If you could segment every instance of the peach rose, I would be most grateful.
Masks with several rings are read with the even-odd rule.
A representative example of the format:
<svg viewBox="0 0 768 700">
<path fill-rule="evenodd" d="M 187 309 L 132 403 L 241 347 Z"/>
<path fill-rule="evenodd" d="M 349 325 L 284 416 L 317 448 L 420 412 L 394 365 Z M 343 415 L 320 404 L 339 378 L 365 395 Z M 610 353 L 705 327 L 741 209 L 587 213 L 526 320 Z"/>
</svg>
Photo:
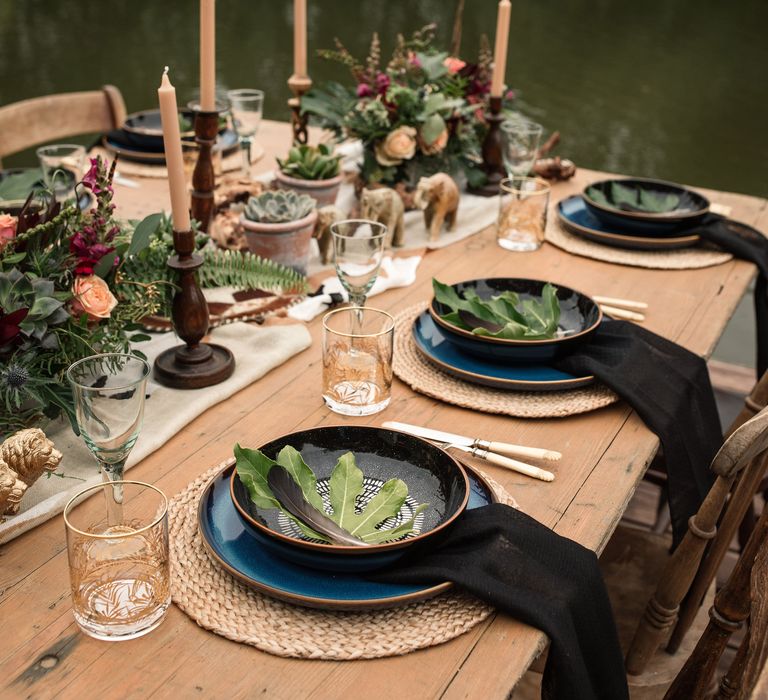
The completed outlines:
<svg viewBox="0 0 768 700">
<path fill-rule="evenodd" d="M 430 143 L 426 143 L 421 134 L 419 134 L 419 144 L 421 149 L 424 154 L 429 156 L 438 154 L 444 149 L 447 144 L 449 137 L 448 129 L 444 128 L 435 140 Z"/>
<path fill-rule="evenodd" d="M 449 56 L 444 59 L 443 64 L 446 67 L 450 73 L 457 73 L 463 69 L 466 65 L 466 62 L 458 58 Z"/>
<path fill-rule="evenodd" d="M 5 247 L 16 235 L 17 223 L 17 218 L 9 214 L 0 214 L 0 251 L 2 251 Z"/>
<path fill-rule="evenodd" d="M 416 128 L 408 126 L 401 126 L 389 133 L 384 140 L 376 144 L 375 149 L 376 160 L 383 166 L 395 166 L 400 164 L 404 160 L 409 160 L 415 155 L 416 147 Z"/>
<path fill-rule="evenodd" d="M 78 315 L 85 312 L 91 320 L 99 320 L 109 318 L 112 311 L 117 304 L 117 300 L 110 291 L 105 281 L 96 275 L 90 275 L 76 277 L 72 289 L 74 296 L 72 307 L 73 312 Z"/>
</svg>

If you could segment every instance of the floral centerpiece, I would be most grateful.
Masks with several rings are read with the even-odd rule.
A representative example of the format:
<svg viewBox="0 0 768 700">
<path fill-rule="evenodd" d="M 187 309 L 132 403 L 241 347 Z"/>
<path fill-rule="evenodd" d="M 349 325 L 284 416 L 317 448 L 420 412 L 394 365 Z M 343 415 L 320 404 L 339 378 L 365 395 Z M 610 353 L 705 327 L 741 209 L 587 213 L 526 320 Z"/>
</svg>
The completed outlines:
<svg viewBox="0 0 768 700">
<path fill-rule="evenodd" d="M 138 322 L 150 315 L 167 315 L 176 280 L 165 264 L 173 248 L 170 220 L 162 215 L 152 214 L 140 222 L 119 222 L 115 216 L 112 182 L 114 168 L 100 158 L 93 158 L 90 169 L 76 188 L 89 190 L 95 203 L 91 209 L 83 211 L 73 202 L 62 206 L 49 196 L 34 201 L 31 194 L 18 216 L 0 213 L 0 439 L 17 430 L 63 414 L 74 422 L 73 398 L 63 375 L 71 363 L 97 352 L 129 352 L 142 355 L 132 344 L 149 339 Z M 196 238 L 205 260 L 200 276 L 203 286 L 233 285 L 238 287 L 300 292 L 306 290 L 306 278 L 266 260 L 214 249 L 205 233 Z"/>
<path fill-rule="evenodd" d="M 379 37 L 374 33 L 368 57 L 360 62 L 336 39 L 336 50 L 320 50 L 319 56 L 347 65 L 355 82 L 354 88 L 331 82 L 310 91 L 302 98 L 302 111 L 319 119 L 321 125 L 334 131 L 337 137 L 361 139 L 364 149 L 361 177 L 366 185 L 382 184 L 392 186 L 402 183 L 409 189 L 414 187 L 421 177 L 445 171 L 460 183 L 467 182 L 472 186 L 481 186 L 485 177 L 480 168 L 480 148 L 486 129 L 484 114 L 490 88 L 491 56 L 485 37 L 477 61 L 472 64 L 433 46 L 435 25 L 427 25 L 407 39 L 399 34 L 391 59 L 382 67 Z"/>
</svg>

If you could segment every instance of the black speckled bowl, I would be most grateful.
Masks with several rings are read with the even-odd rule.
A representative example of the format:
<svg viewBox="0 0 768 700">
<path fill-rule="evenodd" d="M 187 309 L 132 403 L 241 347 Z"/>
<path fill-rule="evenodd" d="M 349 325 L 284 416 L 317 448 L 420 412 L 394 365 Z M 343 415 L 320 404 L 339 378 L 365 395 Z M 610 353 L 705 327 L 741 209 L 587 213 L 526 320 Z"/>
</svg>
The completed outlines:
<svg viewBox="0 0 768 700">
<path fill-rule="evenodd" d="M 392 478 L 401 478 L 408 485 L 408 498 L 398 516 L 398 522 L 409 519 L 416 505 L 423 503 L 429 504 L 416 521 L 417 532 L 397 541 L 363 547 L 336 545 L 305 539 L 292 522 L 277 509 L 262 509 L 253 504 L 246 489 L 234 470 L 230 482 L 231 496 L 237 512 L 250 533 L 273 552 L 295 563 L 318 569 L 347 572 L 367 571 L 387 566 L 415 547 L 426 547 L 432 539 L 451 525 L 466 508 L 470 490 L 467 475 L 457 461 L 443 450 L 424 440 L 402 433 L 381 428 L 362 426 L 330 426 L 311 429 L 285 435 L 258 448 L 273 459 L 284 446 L 290 445 L 299 451 L 318 479 L 318 490 L 323 496 L 327 491 L 327 481 L 339 457 L 347 451 L 353 452 L 358 466 L 364 474 L 364 498 L 371 499 L 384 482 Z"/>
<path fill-rule="evenodd" d="M 584 201 L 591 213 L 608 226 L 617 228 L 619 232 L 635 233 L 639 235 L 654 236 L 676 235 L 679 231 L 693 227 L 709 212 L 710 201 L 702 195 L 680 185 L 659 180 L 640 178 L 615 178 L 593 183 L 585 188 L 582 194 Z M 612 186 L 614 182 L 638 193 L 645 191 L 661 194 L 669 194 L 677 196 L 679 200 L 676 207 L 667 211 L 657 212 L 639 211 L 613 201 Z M 602 194 L 608 202 L 597 201 L 592 194 L 595 190 Z"/>
<path fill-rule="evenodd" d="M 449 322 L 441 317 L 451 310 L 433 298 L 428 311 L 433 320 L 444 332 L 445 339 L 461 351 L 478 357 L 497 361 L 502 360 L 514 363 L 547 363 L 570 352 L 589 337 L 598 327 L 602 319 L 602 312 L 596 302 L 586 295 L 562 285 L 553 283 L 557 288 L 557 295 L 561 308 L 559 330 L 569 333 L 561 337 L 544 340 L 503 339 L 476 335 Z M 458 294 L 473 288 L 480 298 L 487 299 L 504 291 L 513 291 L 519 294 L 521 299 L 534 296 L 540 297 L 546 281 L 518 278 L 490 278 L 466 281 L 451 285 Z"/>
</svg>

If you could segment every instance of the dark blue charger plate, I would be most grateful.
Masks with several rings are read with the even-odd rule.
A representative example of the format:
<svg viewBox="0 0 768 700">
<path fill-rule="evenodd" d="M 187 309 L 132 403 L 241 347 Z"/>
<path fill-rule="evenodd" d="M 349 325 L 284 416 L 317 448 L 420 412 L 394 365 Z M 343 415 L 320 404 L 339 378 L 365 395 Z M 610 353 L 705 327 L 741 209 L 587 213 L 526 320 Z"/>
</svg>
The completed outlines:
<svg viewBox="0 0 768 700">
<path fill-rule="evenodd" d="M 230 465 L 220 472 L 206 487 L 201 497 L 198 513 L 199 530 L 205 547 L 216 562 L 239 580 L 267 595 L 293 603 L 315 608 L 343 610 L 368 610 L 394 607 L 433 597 L 450 589 L 454 585 L 447 581 L 436 585 L 402 585 L 379 583 L 365 579 L 362 575 L 329 572 L 303 567 L 273 554 L 248 532 L 233 504 L 230 493 L 230 477 L 235 465 Z M 471 468 L 466 468 L 470 484 L 470 494 L 467 509 L 478 508 L 496 501 L 489 486 Z"/>
<path fill-rule="evenodd" d="M 569 390 L 585 386 L 595 381 L 593 375 L 582 376 L 578 377 L 541 363 L 515 364 L 501 360 L 495 361 L 460 352 L 458 348 L 445 337 L 446 332 L 439 328 L 428 312 L 426 310 L 415 319 L 412 329 L 413 336 L 417 349 L 432 363 L 445 372 L 462 380 L 495 388 L 519 391 L 556 391 Z"/>
<path fill-rule="evenodd" d="M 120 129 L 111 131 L 102 137 L 102 145 L 108 150 L 127 160 L 140 163 L 156 165 L 165 165 L 165 155 L 163 149 L 155 146 L 148 146 L 130 133 Z M 218 135 L 214 150 L 221 150 L 223 154 L 228 154 L 237 148 L 239 143 L 237 135 L 232 129 L 226 129 Z"/>
<path fill-rule="evenodd" d="M 581 195 L 575 195 L 558 202 L 557 211 L 560 222 L 568 231 L 576 235 L 608 246 L 636 250 L 666 250 L 687 248 L 698 244 L 700 240 L 698 235 L 689 233 L 665 236 L 654 235 L 650 230 L 645 236 L 630 230 L 622 231 L 608 227 L 591 213 Z"/>
</svg>

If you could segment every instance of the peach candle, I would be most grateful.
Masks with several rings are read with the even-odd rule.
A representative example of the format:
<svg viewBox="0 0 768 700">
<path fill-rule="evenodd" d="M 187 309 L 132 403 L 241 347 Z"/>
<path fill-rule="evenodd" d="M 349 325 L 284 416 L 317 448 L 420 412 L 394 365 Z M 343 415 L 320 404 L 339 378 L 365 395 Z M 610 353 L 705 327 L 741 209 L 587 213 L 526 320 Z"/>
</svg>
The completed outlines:
<svg viewBox="0 0 768 700">
<path fill-rule="evenodd" d="M 294 0 L 294 73 L 296 76 L 303 77 L 307 75 L 307 15 L 306 0 Z"/>
<path fill-rule="evenodd" d="M 500 0 L 498 7 L 493 70 L 491 88 L 491 97 L 501 97 L 504 89 L 505 75 L 510 22 L 511 6 L 510 0 Z"/>
<path fill-rule="evenodd" d="M 215 0 L 200 0 L 200 108 L 204 111 L 215 111 Z"/>
<path fill-rule="evenodd" d="M 186 231 L 190 229 L 190 219 L 186 181 L 184 171 L 178 112 L 175 87 L 170 83 L 168 75 L 168 67 L 165 67 L 158 93 L 163 135 L 164 147 L 170 193 L 173 227 L 177 231 Z"/>
</svg>

